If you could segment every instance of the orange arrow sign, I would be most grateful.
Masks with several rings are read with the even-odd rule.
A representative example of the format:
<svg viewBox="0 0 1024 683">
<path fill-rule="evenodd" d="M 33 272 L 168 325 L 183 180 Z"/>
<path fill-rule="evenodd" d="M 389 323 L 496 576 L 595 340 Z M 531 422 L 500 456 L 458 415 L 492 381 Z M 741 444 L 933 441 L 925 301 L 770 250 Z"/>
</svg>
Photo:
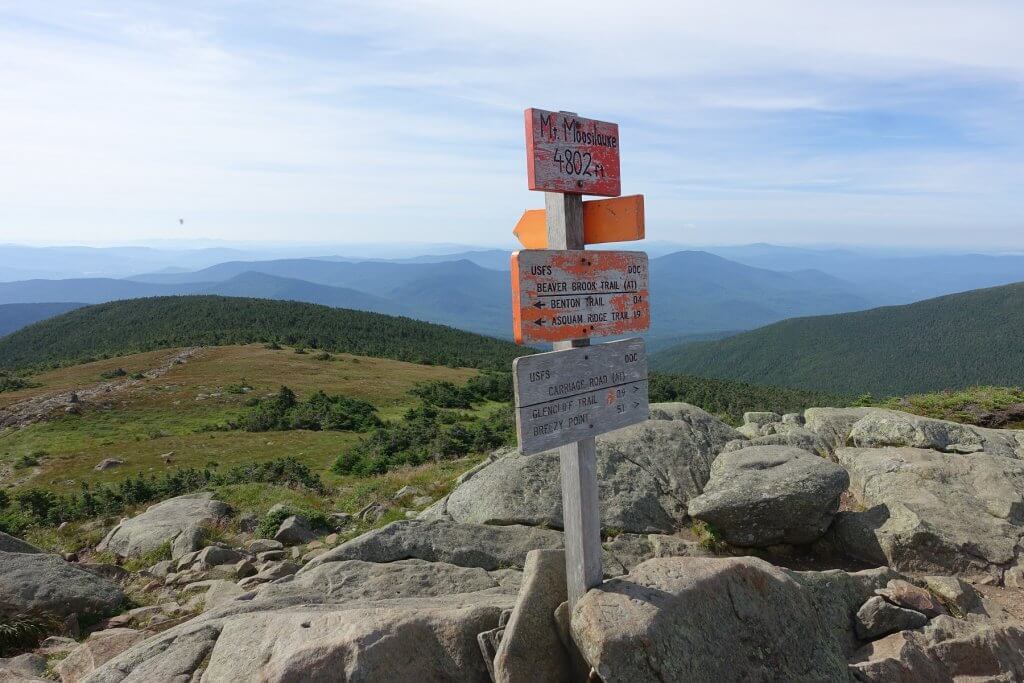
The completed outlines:
<svg viewBox="0 0 1024 683">
<path fill-rule="evenodd" d="M 643 195 L 629 196 L 583 202 L 584 242 L 590 244 L 639 240 L 645 237 L 644 206 Z M 526 249 L 543 249 L 548 247 L 545 209 L 526 210 L 512 232 Z"/>
</svg>

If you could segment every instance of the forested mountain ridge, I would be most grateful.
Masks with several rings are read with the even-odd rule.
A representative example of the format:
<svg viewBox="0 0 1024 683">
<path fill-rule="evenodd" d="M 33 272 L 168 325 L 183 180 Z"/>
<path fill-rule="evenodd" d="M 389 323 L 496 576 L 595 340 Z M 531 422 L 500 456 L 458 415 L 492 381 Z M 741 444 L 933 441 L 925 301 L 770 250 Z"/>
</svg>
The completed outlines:
<svg viewBox="0 0 1024 683">
<path fill-rule="evenodd" d="M 412 319 L 296 302 L 210 296 L 181 296 L 126 300 L 86 307 L 31 325 L 0 340 L 0 369 L 78 361 L 90 357 L 119 355 L 161 348 L 195 345 L 217 345 L 269 342 L 401 360 L 469 367 L 507 369 L 513 358 L 531 352 L 504 341 Z"/>
<path fill-rule="evenodd" d="M 652 367 L 657 370 L 847 394 L 872 393 L 879 396 L 962 388 L 982 384 L 1011 386 L 1024 384 L 1024 282 L 944 296 L 911 304 L 878 308 L 852 313 L 791 319 L 718 341 L 685 344 L 662 352 L 652 358 Z"/>
<path fill-rule="evenodd" d="M 0 337 L 15 331 L 33 323 L 61 314 L 84 305 L 80 303 L 65 302 L 0 304 Z"/>
</svg>

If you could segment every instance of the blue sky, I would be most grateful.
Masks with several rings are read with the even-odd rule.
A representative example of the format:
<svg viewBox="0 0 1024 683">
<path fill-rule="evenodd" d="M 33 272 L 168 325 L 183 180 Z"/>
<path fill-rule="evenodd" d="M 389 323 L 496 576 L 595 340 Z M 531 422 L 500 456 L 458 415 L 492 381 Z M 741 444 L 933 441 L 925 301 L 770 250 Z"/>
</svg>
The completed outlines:
<svg viewBox="0 0 1024 683">
<path fill-rule="evenodd" d="M 957 2 L 589 2 L 584 4 L 447 2 L 24 3 L 0 1 L 0 242 L 106 243 L 175 238 L 312 242 L 453 242 L 504 245 L 521 210 L 543 205 L 527 188 L 521 111 L 528 106 L 568 110 L 621 124 L 623 192 L 646 194 L 649 238 L 692 244 L 778 243 L 949 246 L 974 249 L 1024 249 L 1024 4 Z"/>
</svg>

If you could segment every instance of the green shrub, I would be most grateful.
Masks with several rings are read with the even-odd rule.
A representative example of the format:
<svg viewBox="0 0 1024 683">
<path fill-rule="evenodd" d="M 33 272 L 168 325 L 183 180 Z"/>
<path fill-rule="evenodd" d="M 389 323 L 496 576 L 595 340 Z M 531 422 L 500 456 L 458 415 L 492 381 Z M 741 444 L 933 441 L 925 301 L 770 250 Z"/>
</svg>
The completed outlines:
<svg viewBox="0 0 1024 683">
<path fill-rule="evenodd" d="M 35 453 L 28 454 L 24 454 L 15 460 L 13 467 L 16 469 L 25 469 L 29 467 L 33 467 L 39 465 L 39 455 Z"/>
<path fill-rule="evenodd" d="M 485 371 L 480 374 L 469 379 L 465 388 L 479 399 L 497 402 L 511 402 L 513 398 L 513 387 L 512 376 L 510 372 Z"/>
<path fill-rule="evenodd" d="M 365 401 L 340 395 L 328 395 L 320 390 L 304 401 L 298 401 L 292 391 L 286 387 L 282 387 L 278 394 L 270 399 L 256 400 L 251 404 L 251 409 L 238 420 L 237 426 L 247 431 L 256 432 L 298 429 L 318 431 L 324 430 L 345 431 L 366 431 L 381 424 L 373 405 Z"/>
<path fill-rule="evenodd" d="M 424 403 L 407 411 L 400 422 L 391 422 L 375 429 L 370 435 L 339 455 L 332 467 L 333 471 L 340 474 L 380 475 L 397 466 L 422 464 L 427 461 L 461 457 L 469 453 L 486 451 L 515 441 L 512 409 L 508 406 L 484 418 L 474 418 L 450 411 L 445 411 Z"/>
<path fill-rule="evenodd" d="M 313 531 L 334 531 L 334 526 L 329 517 L 322 512 L 314 510 L 286 507 L 267 514 L 261 521 L 253 533 L 259 538 L 272 538 L 277 532 L 284 520 L 294 515 L 301 516 L 307 520 L 309 529 Z"/>
<path fill-rule="evenodd" d="M 460 388 L 450 381 L 432 381 L 419 384 L 410 389 L 408 393 L 421 399 L 427 404 L 441 408 L 456 409 L 470 409 L 473 398 L 473 393 L 464 388 Z"/>
<path fill-rule="evenodd" d="M 52 615 L 38 612 L 19 613 L 0 613 L 0 657 L 8 657 L 34 648 L 47 637 L 52 634 L 61 631 L 61 621 Z"/>
<path fill-rule="evenodd" d="M 40 384 L 31 382 L 23 377 L 0 372 L 0 393 L 11 391 L 15 391 L 21 389 L 41 386 Z"/>
<path fill-rule="evenodd" d="M 21 536 L 32 525 L 34 520 L 27 514 L 20 510 L 8 507 L 0 511 L 0 531 L 15 536 Z"/>
<path fill-rule="evenodd" d="M 134 505 L 165 499 L 215 486 L 245 483 L 271 483 L 286 486 L 307 488 L 322 494 L 325 489 L 320 476 L 292 457 L 283 457 L 263 462 L 236 465 L 221 473 L 212 472 L 208 469 L 181 468 L 157 475 L 140 474 L 126 478 L 115 484 L 100 484 L 93 487 L 84 482 L 77 493 L 59 495 L 49 490 L 36 487 L 20 491 L 15 498 L 17 505 L 0 512 L 0 530 L 16 536 L 32 525 L 55 525 L 61 522 L 86 519 L 101 515 L 115 515 Z"/>
<path fill-rule="evenodd" d="M 100 378 L 108 380 L 126 376 L 128 373 L 123 368 L 119 367 L 118 368 L 100 373 Z"/>
<path fill-rule="evenodd" d="M 0 510 L 4 510 L 9 506 L 10 500 L 9 496 L 5 490 L 0 489 Z"/>
</svg>

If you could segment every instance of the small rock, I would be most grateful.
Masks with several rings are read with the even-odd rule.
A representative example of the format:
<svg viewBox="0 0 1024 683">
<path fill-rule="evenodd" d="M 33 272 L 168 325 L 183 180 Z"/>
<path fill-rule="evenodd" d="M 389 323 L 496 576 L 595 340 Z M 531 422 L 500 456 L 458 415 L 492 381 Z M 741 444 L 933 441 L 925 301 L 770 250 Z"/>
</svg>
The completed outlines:
<svg viewBox="0 0 1024 683">
<path fill-rule="evenodd" d="M 946 613 L 946 611 L 938 600 L 926 589 L 918 587 L 904 580 L 896 579 L 889 581 L 885 589 L 877 589 L 875 593 L 881 596 L 894 605 L 919 612 L 931 619 Z"/>
<path fill-rule="evenodd" d="M 306 549 L 309 550 L 315 550 L 324 547 L 324 542 L 319 540 L 315 540 L 307 544 Z"/>
<path fill-rule="evenodd" d="M 179 571 L 191 566 L 195 562 L 198 555 L 199 551 L 191 551 L 178 558 L 175 567 Z"/>
<path fill-rule="evenodd" d="M 249 542 L 246 546 L 247 550 L 251 553 L 256 554 L 267 551 L 280 550 L 284 548 L 284 545 L 279 541 L 268 539 L 256 539 Z"/>
<path fill-rule="evenodd" d="M 339 536 L 337 533 L 333 533 L 324 538 L 324 543 L 327 545 L 332 546 L 336 544 L 339 540 Z"/>
<path fill-rule="evenodd" d="M 426 495 L 422 496 L 418 496 L 411 501 L 411 505 L 418 508 L 426 506 L 431 504 L 434 500 L 431 496 Z"/>
<path fill-rule="evenodd" d="M 302 555 L 301 560 L 303 564 L 307 563 L 313 559 L 325 553 L 330 549 L 326 548 L 318 548 L 309 551 Z"/>
<path fill-rule="evenodd" d="M 399 489 L 393 497 L 393 501 L 398 502 L 402 501 L 403 499 L 415 496 L 423 496 L 424 492 L 418 488 L 410 485 L 406 485 Z"/>
<path fill-rule="evenodd" d="M 895 606 L 878 595 L 869 599 L 857 612 L 855 622 L 857 636 L 863 640 L 871 640 L 904 630 L 924 627 L 928 622 L 928 618 L 920 612 Z"/>
<path fill-rule="evenodd" d="M 273 581 L 284 577 L 293 575 L 300 570 L 300 566 L 291 562 L 286 561 L 282 562 L 274 563 L 260 571 L 256 576 L 252 577 L 261 581 Z"/>
<path fill-rule="evenodd" d="M 151 634 L 147 632 L 123 628 L 114 628 L 94 633 L 56 666 L 55 670 L 60 676 L 62 683 L 76 683 L 82 680 L 96 668 L 140 642 Z"/>
<path fill-rule="evenodd" d="M 236 579 L 242 579 L 255 575 L 257 571 L 254 564 L 249 559 L 244 559 L 237 563 L 234 569 Z"/>
<path fill-rule="evenodd" d="M 924 576 L 923 580 L 928 588 L 948 605 L 958 610 L 964 615 L 980 610 L 982 603 L 979 593 L 969 584 L 956 577 L 950 576 Z"/>
<path fill-rule="evenodd" d="M 103 460 L 94 467 L 95 470 L 102 471 L 114 468 L 123 465 L 125 461 L 118 459 L 112 458 L 108 458 Z"/>
<path fill-rule="evenodd" d="M 217 546 L 210 546 L 200 551 L 196 557 L 196 562 L 203 562 L 210 565 L 234 564 L 245 558 L 243 554 L 234 550 Z"/>
<path fill-rule="evenodd" d="M 306 543 L 313 540 L 317 537 L 313 532 L 309 530 L 307 520 L 299 516 L 293 515 L 284 520 L 275 535 L 274 539 L 286 545 L 294 545 Z"/>
<path fill-rule="evenodd" d="M 283 503 L 276 503 L 267 511 L 266 516 L 272 516 L 289 509 L 287 505 Z"/>
<path fill-rule="evenodd" d="M 172 559 L 178 558 L 191 552 L 197 551 L 201 548 L 203 539 L 203 528 L 198 524 L 190 524 L 184 528 L 178 536 L 173 540 L 171 549 Z"/>
<path fill-rule="evenodd" d="M 353 515 L 348 513 L 340 512 L 334 512 L 336 513 L 331 513 L 330 517 L 334 522 L 337 526 L 342 527 L 347 525 L 351 523 L 353 519 Z"/>
<path fill-rule="evenodd" d="M 298 560 L 302 555 L 302 550 L 297 546 L 291 548 L 290 555 L 292 560 Z"/>
<path fill-rule="evenodd" d="M 256 555 L 257 564 L 261 564 L 274 561 L 283 560 L 286 555 L 286 551 L 282 549 L 283 550 L 272 550 L 259 553 Z"/>
<path fill-rule="evenodd" d="M 386 513 L 387 509 L 384 505 L 377 503 L 371 503 L 362 509 L 356 516 L 363 521 L 367 523 L 374 523 L 380 520 Z"/>
</svg>

